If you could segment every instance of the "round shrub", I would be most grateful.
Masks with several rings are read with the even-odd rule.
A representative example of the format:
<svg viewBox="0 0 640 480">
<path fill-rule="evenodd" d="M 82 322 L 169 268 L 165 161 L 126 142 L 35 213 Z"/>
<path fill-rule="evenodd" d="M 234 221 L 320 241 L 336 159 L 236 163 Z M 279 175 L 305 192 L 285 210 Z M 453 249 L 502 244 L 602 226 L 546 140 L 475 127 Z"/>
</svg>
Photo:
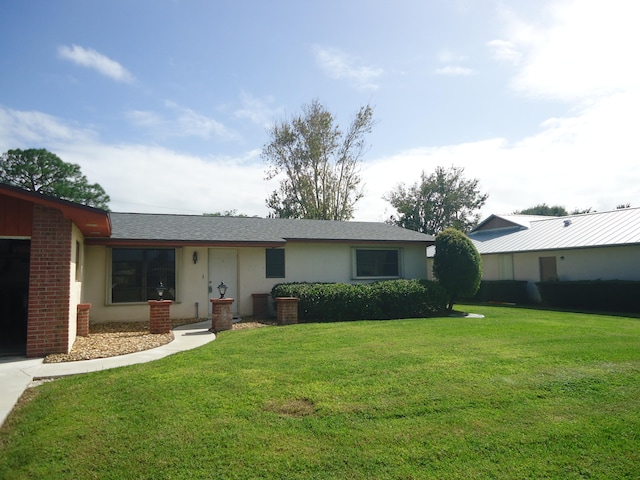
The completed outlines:
<svg viewBox="0 0 640 480">
<path fill-rule="evenodd" d="M 447 228 L 437 235 L 435 241 L 435 251 L 433 270 L 434 275 L 449 294 L 448 307 L 451 311 L 454 302 L 458 296 L 471 297 L 476 293 L 480 285 L 482 272 L 480 255 L 472 241 L 462 232 L 453 228 Z"/>
</svg>

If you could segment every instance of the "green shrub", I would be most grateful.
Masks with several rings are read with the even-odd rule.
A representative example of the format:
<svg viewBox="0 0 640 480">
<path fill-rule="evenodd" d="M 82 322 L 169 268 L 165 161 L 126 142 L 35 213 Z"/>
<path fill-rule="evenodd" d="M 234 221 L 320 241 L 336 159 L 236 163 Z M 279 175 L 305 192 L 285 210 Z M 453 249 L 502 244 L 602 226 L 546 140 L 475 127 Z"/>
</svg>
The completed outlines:
<svg viewBox="0 0 640 480">
<path fill-rule="evenodd" d="M 437 283 L 424 280 L 391 280 L 367 284 L 323 283 L 294 283 L 278 284 L 273 287 L 271 294 L 273 299 L 280 297 L 296 297 L 300 299 L 299 308 L 299 321 L 347 321 L 352 320 L 406 318 L 432 316 L 444 310 L 446 306 L 446 293 Z"/>
<path fill-rule="evenodd" d="M 434 275 L 449 294 L 449 301 L 448 308 L 452 310 L 454 301 L 459 297 L 472 297 L 477 291 L 480 284 L 482 272 L 480 255 L 472 241 L 462 232 L 453 228 L 447 228 L 437 235 L 435 241 L 435 252 L 433 270 Z"/>
<path fill-rule="evenodd" d="M 640 313 L 640 302 L 638 298 L 640 294 L 640 282 L 636 281 L 605 280 L 593 280 L 591 281 L 562 281 L 540 282 L 536 283 L 540 292 L 543 303 L 553 307 L 583 309 L 616 312 Z"/>
<path fill-rule="evenodd" d="M 527 281 L 507 280 L 498 280 L 490 281 L 482 280 L 479 288 L 475 295 L 471 297 L 463 297 L 467 300 L 478 302 L 505 302 L 521 304 L 527 304 L 531 303 L 527 291 Z"/>
</svg>

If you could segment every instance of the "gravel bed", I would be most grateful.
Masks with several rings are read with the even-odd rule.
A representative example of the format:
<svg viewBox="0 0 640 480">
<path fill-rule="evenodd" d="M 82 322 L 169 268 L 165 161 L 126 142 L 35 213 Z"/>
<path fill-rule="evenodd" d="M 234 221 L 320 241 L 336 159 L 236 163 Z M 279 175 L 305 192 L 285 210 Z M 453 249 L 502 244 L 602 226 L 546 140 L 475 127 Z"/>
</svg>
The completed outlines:
<svg viewBox="0 0 640 480">
<path fill-rule="evenodd" d="M 72 348 L 68 354 L 52 354 L 44 358 L 44 363 L 57 363 L 110 357 L 137 352 L 154 348 L 167 344 L 174 339 L 173 332 L 165 334 L 150 334 L 148 322 L 110 322 L 90 325 L 89 337 L 77 336 Z M 258 321 L 236 322 L 232 329 L 257 328 L 272 325 L 272 323 Z M 174 327 L 195 322 L 194 319 L 172 321 Z"/>
</svg>

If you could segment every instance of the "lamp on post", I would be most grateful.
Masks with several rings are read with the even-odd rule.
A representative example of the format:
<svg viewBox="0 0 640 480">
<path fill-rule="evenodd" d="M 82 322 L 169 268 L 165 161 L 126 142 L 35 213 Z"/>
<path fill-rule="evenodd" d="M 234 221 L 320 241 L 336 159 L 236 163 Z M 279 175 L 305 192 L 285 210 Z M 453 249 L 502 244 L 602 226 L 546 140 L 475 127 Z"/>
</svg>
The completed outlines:
<svg viewBox="0 0 640 480">
<path fill-rule="evenodd" d="M 228 288 L 228 286 L 223 283 L 225 282 L 221 282 L 217 287 L 218 290 L 220 295 L 220 298 L 224 298 Z"/>
<path fill-rule="evenodd" d="M 159 300 L 162 300 L 163 298 L 164 292 L 168 289 L 164 286 L 163 282 L 159 282 L 159 284 L 155 289 L 158 295 Z"/>
</svg>

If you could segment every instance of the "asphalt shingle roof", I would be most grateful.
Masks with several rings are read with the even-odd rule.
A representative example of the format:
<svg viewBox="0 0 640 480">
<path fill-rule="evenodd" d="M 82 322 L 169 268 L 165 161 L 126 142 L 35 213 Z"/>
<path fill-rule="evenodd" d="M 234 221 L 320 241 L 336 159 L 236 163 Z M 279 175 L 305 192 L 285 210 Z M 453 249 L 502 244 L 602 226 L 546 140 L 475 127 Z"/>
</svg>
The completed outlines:
<svg viewBox="0 0 640 480">
<path fill-rule="evenodd" d="M 120 213 L 110 213 L 112 228 L 111 240 L 134 241 L 161 241 L 227 243 L 274 243 L 281 244 L 289 240 L 312 241 L 355 241 L 410 242 L 429 243 L 433 241 L 433 237 L 425 234 L 378 222 L 354 222 L 288 219 L 271 219 L 251 217 L 212 217 L 208 216 Z"/>
</svg>

